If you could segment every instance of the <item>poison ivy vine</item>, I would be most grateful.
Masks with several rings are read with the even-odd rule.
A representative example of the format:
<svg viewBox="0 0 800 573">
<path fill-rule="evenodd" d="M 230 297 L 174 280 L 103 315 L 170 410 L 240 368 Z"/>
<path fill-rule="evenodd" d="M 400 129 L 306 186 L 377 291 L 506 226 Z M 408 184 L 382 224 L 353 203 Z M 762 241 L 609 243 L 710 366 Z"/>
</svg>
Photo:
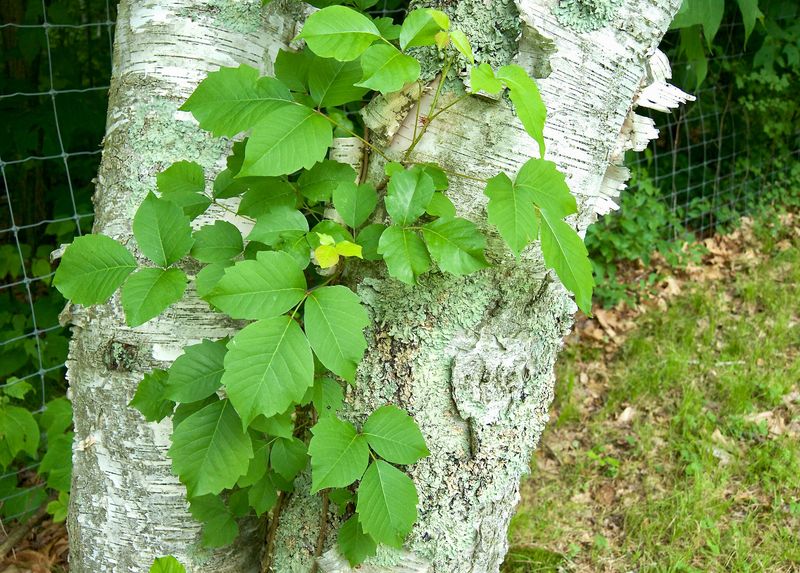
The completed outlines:
<svg viewBox="0 0 800 573">
<path fill-rule="evenodd" d="M 400 26 L 385 18 L 373 19 L 348 7 L 334 5 L 310 14 L 298 38 L 306 44 L 301 51 L 280 51 L 271 77 L 261 77 L 253 67 L 221 68 L 204 79 L 180 109 L 193 113 L 200 127 L 219 137 L 246 136 L 233 144 L 226 168 L 214 180 L 212 195 L 206 193 L 203 167 L 187 160 L 175 163 L 157 176 L 157 192 L 147 195 L 133 218 L 133 236 L 144 263 L 119 242 L 99 234 L 78 237 L 65 251 L 54 281 L 58 289 L 75 304 L 105 303 L 121 286 L 121 302 L 128 325 L 135 328 L 156 317 L 184 296 L 188 283 L 216 312 L 251 322 L 230 338 L 193 344 L 166 370 L 155 370 L 144 377 L 131 403 L 150 422 L 172 417 L 171 467 L 186 487 L 192 515 L 204 523 L 203 544 L 213 547 L 228 544 L 238 535 L 238 518 L 271 514 L 275 523 L 298 475 L 311 463 L 311 492 L 322 494 L 326 510 L 333 503 L 343 520 L 337 544 L 352 565 L 374 554 L 378 543 L 400 548 L 417 518 L 418 491 L 404 469 L 429 454 L 422 433 L 410 415 L 394 405 L 383 405 L 359 425 L 337 416 L 344 399 L 344 384 L 353 384 L 367 344 L 363 332 L 370 320 L 357 294 L 343 283 L 351 260 L 383 261 L 392 277 L 411 285 L 433 268 L 459 276 L 488 268 L 484 237 L 474 222 L 456 216 L 456 208 L 447 196 L 448 174 L 439 166 L 412 162 L 412 151 L 430 125 L 450 104 L 440 105 L 441 81 L 425 123 L 417 127 L 410 148 L 395 162 L 358 133 L 354 114 L 373 92 L 388 94 L 420 79 L 420 67 L 412 48 L 436 45 L 444 57 L 443 76 L 459 62 L 469 62 L 470 92 L 507 93 L 521 122 L 544 154 L 545 109 L 534 81 L 518 66 L 475 65 L 467 35 L 451 27 L 447 14 L 430 8 L 411 11 Z M 546 263 L 575 295 L 578 305 L 588 312 L 593 281 L 584 243 L 564 218 L 577 211 L 576 203 L 555 163 L 538 158 L 527 161 L 514 179 L 502 173 L 485 182 L 488 218 L 516 256 L 538 238 Z M 371 182 L 348 165 L 327 158 L 334 136 L 353 136 L 386 161 L 384 178 Z M 230 198 L 240 198 L 235 213 L 243 228 L 224 220 L 193 228 L 192 221 L 213 205 L 228 211 Z M 179 571 L 169 557 L 158 559 L 153 571 Z M 202 266 L 192 277 L 186 274 L 187 256 Z"/>
</svg>

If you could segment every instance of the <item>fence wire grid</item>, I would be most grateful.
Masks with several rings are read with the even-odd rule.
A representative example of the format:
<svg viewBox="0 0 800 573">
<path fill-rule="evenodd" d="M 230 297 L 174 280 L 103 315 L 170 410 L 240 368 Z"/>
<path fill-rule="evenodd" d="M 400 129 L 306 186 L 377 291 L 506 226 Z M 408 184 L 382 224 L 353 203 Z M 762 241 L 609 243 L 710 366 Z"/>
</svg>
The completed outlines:
<svg viewBox="0 0 800 573">
<path fill-rule="evenodd" d="M 65 301 L 50 285 L 55 270 L 48 257 L 54 248 L 91 229 L 93 182 L 100 159 L 111 69 L 115 6 L 112 0 L 35 0 L 29 3 L 0 1 L 0 179 L 2 183 L 0 202 L 0 397 L 15 385 L 26 383 L 33 387 L 23 404 L 34 412 L 42 412 L 50 399 L 64 395 L 68 331 L 57 322 Z M 798 146 L 771 171 L 753 171 L 748 160 L 751 154 L 749 128 L 734 104 L 735 86 L 708 82 L 696 93 L 697 101 L 669 115 L 654 114 L 662 136 L 630 163 L 639 174 L 638 181 L 624 193 L 637 193 L 643 173 L 659 190 L 674 217 L 669 231 L 677 236 L 686 230 L 703 235 L 753 209 L 762 193 L 783 176 L 791 161 L 800 159 Z M 36 474 L 37 460 L 31 459 L 26 463 L 15 463 L 0 475 L 0 519 L 11 520 L 31 511 L 14 500 L 33 488 L 45 488 Z M 734 59 L 744 55 L 732 48 L 737 26 L 728 24 L 720 32 L 728 44 L 719 59 Z M 384 14 L 398 13 L 396 0 L 384 4 Z"/>
</svg>

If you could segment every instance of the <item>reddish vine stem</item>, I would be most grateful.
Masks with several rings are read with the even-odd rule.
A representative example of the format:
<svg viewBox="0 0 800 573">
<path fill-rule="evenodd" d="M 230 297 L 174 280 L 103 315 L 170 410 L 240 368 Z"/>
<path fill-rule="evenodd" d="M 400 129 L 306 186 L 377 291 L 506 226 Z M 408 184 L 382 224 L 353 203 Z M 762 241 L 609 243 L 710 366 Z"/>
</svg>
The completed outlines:
<svg viewBox="0 0 800 573">
<path fill-rule="evenodd" d="M 275 537 L 280 519 L 280 515 L 291 494 L 286 492 L 280 492 L 273 513 L 272 518 L 269 523 L 267 531 L 265 551 L 261 564 L 261 573 L 272 573 L 272 562 Z"/>
<path fill-rule="evenodd" d="M 329 507 L 329 497 L 326 489 L 322 494 L 322 507 L 320 521 L 319 532 L 315 549 L 314 556 L 310 573 L 317 573 L 318 569 L 318 563 L 317 559 L 321 556 L 327 533 L 327 526 Z"/>
</svg>

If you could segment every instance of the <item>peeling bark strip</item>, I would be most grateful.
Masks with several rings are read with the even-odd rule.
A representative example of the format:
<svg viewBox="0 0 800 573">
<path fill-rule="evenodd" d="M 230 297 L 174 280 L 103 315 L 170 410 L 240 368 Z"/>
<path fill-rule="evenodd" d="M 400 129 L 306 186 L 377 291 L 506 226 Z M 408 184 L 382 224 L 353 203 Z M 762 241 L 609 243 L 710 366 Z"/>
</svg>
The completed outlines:
<svg viewBox="0 0 800 573">
<path fill-rule="evenodd" d="M 413 289 L 365 267 L 352 281 L 371 313 L 370 345 L 344 415 L 357 422 L 388 401 L 407 409 L 420 424 L 432 455 L 412 468 L 420 496 L 420 517 L 404 552 L 384 549 L 363 571 L 427 571 L 441 573 L 496 572 L 506 552 L 506 530 L 518 498 L 518 485 L 546 423 L 553 387 L 553 364 L 576 307 L 562 287 L 545 271 L 538 249 L 530 248 L 518 263 L 503 253 L 498 239 L 489 248 L 497 266 L 465 278 L 429 274 Z M 146 571 L 155 556 L 173 554 L 192 572 L 256 572 L 265 533 L 244 522 L 238 544 L 218 552 L 201 552 L 196 544 L 199 528 L 186 511 L 185 491 L 169 470 L 169 422 L 148 425 L 127 404 L 144 372 L 167 365 L 187 343 L 228 335 L 235 327 L 190 294 L 168 313 L 135 329 L 126 328 L 118 298 L 105 306 L 73 310 L 75 332 L 68 365 L 76 428 L 72 506 L 70 515 L 71 569 L 78 573 Z M 655 109 L 676 104 L 685 96 L 666 86 L 663 60 L 655 50 L 681 0 L 520 0 L 515 11 L 507 0 L 465 0 L 443 8 L 469 36 L 476 53 L 499 65 L 514 60 L 535 72 L 548 111 L 547 156 L 563 170 L 581 208 L 576 224 L 582 229 L 610 208 L 627 174 L 618 164 L 622 151 L 655 134 L 631 111 L 635 100 Z M 226 144 L 208 138 L 187 114 L 175 111 L 209 70 L 245 63 L 264 69 L 295 34 L 304 9 L 301 5 L 277 0 L 262 11 L 259 0 L 123 0 L 120 6 L 106 140 L 98 182 L 95 231 L 130 242 L 132 214 L 147 192 L 155 187 L 155 173 L 177 160 L 198 160 L 211 176 L 222 167 Z M 452 107 L 428 130 L 412 158 L 485 179 L 503 171 L 512 174 L 538 150 L 505 102 L 470 98 Z M 275 530 L 272 570 L 282 573 L 309 571 L 319 536 L 321 499 L 308 496 L 309 475 L 303 475 Z M 400 153 L 410 142 L 419 91 L 414 85 L 403 95 L 376 99 L 366 112 L 375 138 L 385 138 L 387 154 Z M 461 214 L 485 226 L 483 185 L 452 176 L 449 194 Z M 337 518 L 331 515 L 319 569 L 328 573 L 349 571 L 334 549 Z M 336 152 L 347 162 L 358 163 L 359 154 L 343 141 Z M 373 157 L 365 173 L 378 180 L 382 165 Z M 600 21 L 591 20 L 595 4 L 607 4 Z M 194 223 L 200 225 L 222 212 L 211 212 Z"/>
</svg>

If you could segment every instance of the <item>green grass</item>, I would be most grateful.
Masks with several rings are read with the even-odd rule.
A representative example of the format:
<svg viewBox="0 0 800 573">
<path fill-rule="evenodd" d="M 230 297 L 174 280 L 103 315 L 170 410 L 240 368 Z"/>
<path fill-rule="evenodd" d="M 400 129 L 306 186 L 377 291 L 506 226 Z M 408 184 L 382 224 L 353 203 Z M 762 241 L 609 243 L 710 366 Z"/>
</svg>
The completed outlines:
<svg viewBox="0 0 800 573">
<path fill-rule="evenodd" d="M 765 231 L 761 233 L 761 262 L 740 269 L 733 279 L 693 286 L 671 302 L 665 312 L 654 310 L 644 315 L 610 364 L 604 364 L 599 350 L 572 346 L 561 359 L 556 394 L 558 415 L 535 459 L 531 478 L 523 484 L 523 498 L 509 534 L 512 547 L 503 570 L 507 573 L 562 571 L 713 572 L 800 571 L 800 398 L 794 403 L 785 397 L 800 390 L 800 251 L 795 230 L 792 249 L 780 251 L 774 246 L 787 235 Z M 626 406 L 637 412 L 630 424 L 616 421 Z"/>
</svg>

